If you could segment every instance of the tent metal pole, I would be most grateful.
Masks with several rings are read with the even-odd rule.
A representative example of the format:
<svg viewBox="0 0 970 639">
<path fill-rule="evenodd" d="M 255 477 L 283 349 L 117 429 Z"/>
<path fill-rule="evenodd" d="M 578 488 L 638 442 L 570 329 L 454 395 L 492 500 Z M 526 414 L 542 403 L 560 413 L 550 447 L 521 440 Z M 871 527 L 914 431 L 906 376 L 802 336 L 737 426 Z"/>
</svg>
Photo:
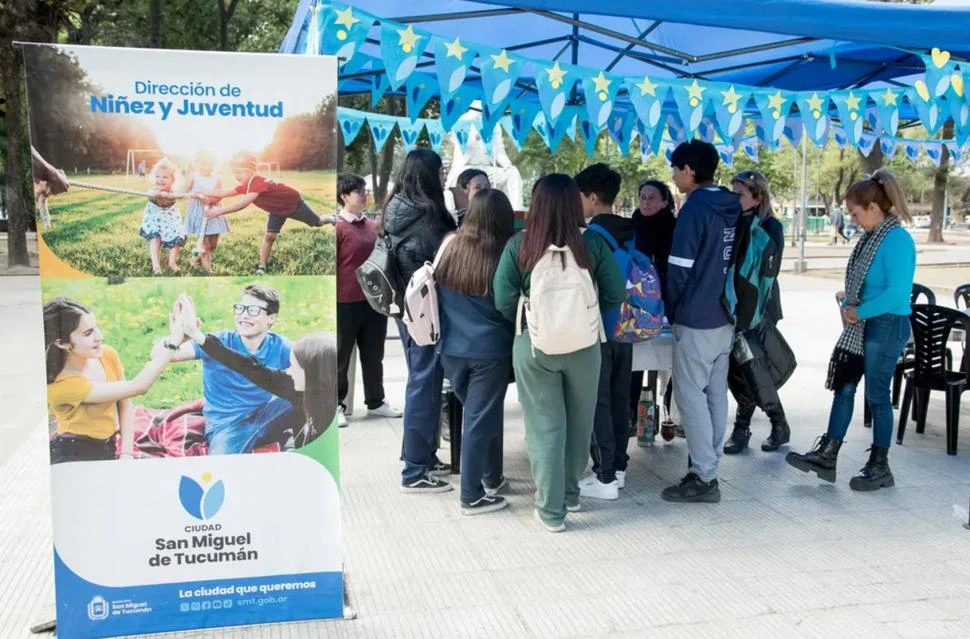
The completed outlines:
<svg viewBox="0 0 970 639">
<path fill-rule="evenodd" d="M 799 240 L 799 257 L 794 266 L 795 273 L 805 273 L 807 270 L 807 263 L 805 257 L 805 244 L 807 228 L 807 214 L 808 210 L 807 195 L 807 150 L 808 144 L 807 135 L 807 131 L 803 129 L 801 143 L 802 150 L 801 167 L 801 206 Z"/>
<path fill-rule="evenodd" d="M 706 74 L 700 73 L 692 73 L 688 72 L 683 69 L 670 66 L 657 61 L 650 55 L 629 51 L 624 54 L 625 56 L 668 71 L 679 77 L 687 76 L 702 79 L 707 79 Z M 621 51 L 619 47 L 601 42 L 587 36 L 579 35 L 577 39 L 581 42 L 607 50 L 617 52 Z M 679 62 L 676 59 L 672 62 Z"/>
<path fill-rule="evenodd" d="M 528 9 L 529 12 L 552 20 L 581 27 L 589 31 L 614 38 L 624 42 L 656 51 L 672 56 L 687 62 L 695 62 L 695 57 L 680 51 L 645 41 L 623 33 L 586 22 L 577 20 L 548 11 Z"/>
<path fill-rule="evenodd" d="M 634 49 L 635 45 L 631 44 L 627 44 L 627 46 L 605 67 L 605 71 L 609 72 L 621 61 L 623 57 Z M 652 25 L 639 34 L 638 39 L 643 40 L 653 31 L 662 24 L 662 21 L 654 21 Z"/>
<path fill-rule="evenodd" d="M 509 8 L 507 9 L 499 9 L 443 13 L 394 17 L 390 20 L 403 23 L 421 23 L 450 20 L 454 20 L 474 18 L 483 18 L 517 14 L 523 12 L 523 9 L 515 8 Z"/>
<path fill-rule="evenodd" d="M 573 16 L 574 23 L 572 29 L 572 36 L 571 40 L 572 44 L 571 51 L 571 64 L 575 66 L 578 65 L 579 53 L 579 14 L 574 13 Z"/>
<path fill-rule="evenodd" d="M 758 45 L 698 56 L 695 59 L 696 62 L 705 62 L 752 53 L 754 53 L 804 44 L 816 41 L 816 38 L 803 37 L 801 38 L 794 38 L 777 42 Z"/>
</svg>

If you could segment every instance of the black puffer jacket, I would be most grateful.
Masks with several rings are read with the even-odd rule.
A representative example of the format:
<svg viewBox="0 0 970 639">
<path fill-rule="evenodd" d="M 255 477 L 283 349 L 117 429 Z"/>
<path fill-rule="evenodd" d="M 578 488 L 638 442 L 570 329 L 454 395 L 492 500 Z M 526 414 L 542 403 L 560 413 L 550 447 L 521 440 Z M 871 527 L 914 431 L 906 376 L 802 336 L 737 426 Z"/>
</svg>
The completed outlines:
<svg viewBox="0 0 970 639">
<path fill-rule="evenodd" d="M 409 281 L 414 272 L 427 261 L 432 261 L 437 250 L 446 234 L 457 229 L 454 220 L 444 209 L 439 213 L 421 208 L 399 193 L 393 197 L 386 207 L 383 222 L 384 232 L 390 236 L 399 271 L 403 282 Z"/>
</svg>

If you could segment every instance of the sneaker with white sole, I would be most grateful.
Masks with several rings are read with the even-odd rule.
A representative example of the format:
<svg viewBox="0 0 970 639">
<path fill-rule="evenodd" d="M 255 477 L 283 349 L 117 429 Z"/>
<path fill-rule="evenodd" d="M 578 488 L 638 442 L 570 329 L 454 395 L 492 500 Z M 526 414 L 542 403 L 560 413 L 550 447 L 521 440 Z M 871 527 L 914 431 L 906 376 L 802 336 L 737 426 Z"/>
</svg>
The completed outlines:
<svg viewBox="0 0 970 639">
<path fill-rule="evenodd" d="M 617 485 L 619 489 L 624 489 L 626 484 L 626 471 L 616 471 L 615 475 L 616 477 Z"/>
<path fill-rule="evenodd" d="M 434 476 L 450 475 L 452 469 L 450 465 L 442 462 L 439 460 L 435 460 L 428 468 L 428 474 Z"/>
<path fill-rule="evenodd" d="M 576 512 L 580 512 L 581 510 L 581 504 L 582 503 L 578 502 L 575 504 L 569 505 L 567 504 L 566 508 L 567 512 L 575 513 Z"/>
<path fill-rule="evenodd" d="M 551 524 L 545 521 L 541 516 L 538 510 L 534 510 L 534 514 L 535 518 L 543 527 L 546 531 L 553 533 L 557 533 L 565 531 L 565 525 L 563 521 L 558 524 Z"/>
<path fill-rule="evenodd" d="M 617 480 L 607 483 L 602 482 L 597 479 L 593 483 L 580 484 L 580 495 L 584 497 L 605 500 L 616 500 L 619 496 Z"/>
<path fill-rule="evenodd" d="M 500 496 L 490 496 L 486 495 L 471 503 L 460 502 L 460 510 L 463 515 L 470 516 L 488 513 L 503 509 L 509 505 L 505 498 Z"/>
<path fill-rule="evenodd" d="M 401 492 L 410 494 L 433 493 L 441 493 L 450 491 L 454 488 L 451 484 L 431 475 L 426 473 L 417 480 L 410 483 L 403 483 L 400 488 Z"/>
<path fill-rule="evenodd" d="M 343 428 L 348 426 L 348 422 L 347 418 L 345 414 L 345 408 L 341 406 L 338 407 L 337 416 L 338 427 Z"/>
<path fill-rule="evenodd" d="M 503 476 L 497 486 L 493 487 L 486 485 L 483 480 L 482 484 L 486 495 L 492 497 L 496 496 L 501 489 L 507 485 L 507 479 Z"/>
<path fill-rule="evenodd" d="M 394 408 L 385 401 L 379 407 L 372 409 L 368 409 L 368 416 L 391 418 L 401 418 L 403 414 L 400 410 Z"/>
</svg>

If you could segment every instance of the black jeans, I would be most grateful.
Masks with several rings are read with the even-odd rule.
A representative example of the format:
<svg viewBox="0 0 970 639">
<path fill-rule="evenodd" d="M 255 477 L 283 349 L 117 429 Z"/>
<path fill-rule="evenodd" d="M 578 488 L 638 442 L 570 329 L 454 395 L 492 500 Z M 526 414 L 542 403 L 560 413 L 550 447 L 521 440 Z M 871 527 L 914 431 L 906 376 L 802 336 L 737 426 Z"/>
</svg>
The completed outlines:
<svg viewBox="0 0 970 639">
<path fill-rule="evenodd" d="M 67 435 L 57 434 L 50 442 L 51 465 L 66 462 L 112 460 L 117 459 L 116 450 L 116 435 L 105 440 L 101 440 L 79 435 Z"/>
<path fill-rule="evenodd" d="M 614 481 L 616 471 L 626 471 L 628 458 L 627 451 L 630 429 L 630 415 L 629 411 L 632 370 L 632 345 L 610 342 L 601 343 L 601 364 L 597 400 L 591 446 L 591 456 L 593 460 L 593 470 L 601 482 L 608 483 Z"/>
<path fill-rule="evenodd" d="M 348 373 L 353 347 L 357 346 L 361 365 L 365 402 L 368 409 L 375 409 L 381 406 L 385 399 L 385 393 L 383 383 L 383 363 L 387 326 L 387 318 L 373 310 L 367 301 L 337 304 L 338 348 L 338 401 L 342 406 L 347 395 L 349 387 Z"/>
</svg>

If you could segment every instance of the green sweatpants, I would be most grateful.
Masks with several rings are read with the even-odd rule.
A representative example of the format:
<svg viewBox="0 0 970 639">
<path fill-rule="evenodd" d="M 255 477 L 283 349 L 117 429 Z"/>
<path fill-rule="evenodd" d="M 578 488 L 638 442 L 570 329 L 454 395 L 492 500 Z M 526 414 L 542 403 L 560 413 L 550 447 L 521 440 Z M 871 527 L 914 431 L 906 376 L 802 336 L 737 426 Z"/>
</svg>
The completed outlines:
<svg viewBox="0 0 970 639">
<path fill-rule="evenodd" d="M 523 408 L 526 440 L 532 474 L 537 488 L 536 507 L 545 522 L 555 525 L 564 521 L 567 505 L 579 504 L 579 480 L 587 464 L 597 398 L 601 352 L 598 343 L 586 349 L 565 355 L 547 355 L 537 350 L 533 353 L 528 331 L 514 338 L 513 363 L 519 400 Z"/>
</svg>

